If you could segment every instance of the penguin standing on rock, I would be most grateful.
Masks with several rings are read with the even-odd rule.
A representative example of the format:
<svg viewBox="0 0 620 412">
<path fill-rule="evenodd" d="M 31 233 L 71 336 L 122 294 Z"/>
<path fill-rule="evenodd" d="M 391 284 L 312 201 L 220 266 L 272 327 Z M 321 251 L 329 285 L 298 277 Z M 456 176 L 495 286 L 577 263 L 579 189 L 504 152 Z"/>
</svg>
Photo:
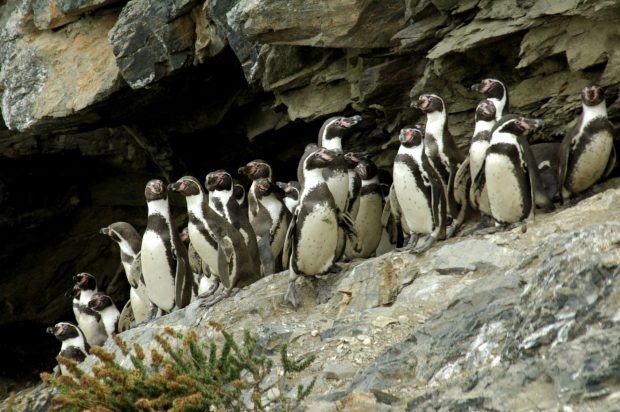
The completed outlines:
<svg viewBox="0 0 620 412">
<path fill-rule="evenodd" d="M 90 350 L 90 347 L 85 338 L 83 333 L 79 327 L 69 322 L 59 322 L 53 327 L 47 327 L 46 332 L 54 335 L 61 343 L 61 350 L 59 354 L 61 356 L 80 362 L 84 361 Z M 71 376 L 65 366 L 60 365 L 60 370 L 62 375 Z"/>
<path fill-rule="evenodd" d="M 176 309 L 185 307 L 190 301 L 192 296 L 193 274 L 189 264 L 187 251 L 180 238 L 171 216 L 167 189 L 163 181 L 155 179 L 148 182 L 145 189 L 145 196 L 148 208 L 147 226 L 141 244 L 141 259 L 142 271 L 149 299 L 160 312 L 170 312 Z M 148 317 L 149 320 L 156 316 L 153 309 Z"/>
<path fill-rule="evenodd" d="M 483 165 L 487 150 L 490 143 L 492 130 L 496 123 L 496 106 L 491 100 L 483 100 L 478 104 L 475 114 L 475 126 L 471 144 L 469 151 L 469 157 L 470 177 L 475 178 Z M 491 215 L 488 204 L 488 200 L 486 188 L 482 189 L 479 199 L 474 199 L 474 192 L 470 189 L 469 198 L 472 205 L 477 205 L 481 213 L 487 216 Z"/>
<path fill-rule="evenodd" d="M 73 311 L 77 322 L 80 327 L 81 317 L 81 313 L 80 309 L 86 307 L 93 294 L 98 291 L 96 278 L 89 273 L 83 272 L 73 276 L 74 285 L 72 294 L 73 298 Z"/>
<path fill-rule="evenodd" d="M 534 119 L 528 119 L 513 115 L 503 116 L 494 128 L 489 146 L 487 150 L 484 162 L 473 183 L 475 198 L 479 198 L 483 187 L 486 184 L 491 215 L 498 225 L 506 225 L 520 222 L 527 218 L 533 219 L 536 205 L 549 210 L 553 209 L 553 204 L 546 194 L 542 185 L 535 159 L 526 138 L 529 133 L 542 126 L 542 121 Z"/>
<path fill-rule="evenodd" d="M 393 170 L 393 187 L 400 214 L 399 218 L 404 221 L 403 228 L 407 228 L 410 236 L 408 246 L 413 248 L 413 253 L 420 253 L 428 249 L 439 239 L 445 238 L 446 203 L 443 184 L 438 174 L 426 154 L 425 145 L 426 140 L 420 128 L 402 128 L 399 138 L 401 145 L 395 158 Z M 421 246 L 417 246 L 419 234 L 429 235 Z"/>
<path fill-rule="evenodd" d="M 251 259 L 244 236 L 229 222 L 209 207 L 206 194 L 198 180 L 191 176 L 185 176 L 169 185 L 169 189 L 179 193 L 185 197 L 187 204 L 189 219 L 188 227 L 190 239 L 196 250 L 202 258 L 207 246 L 214 247 L 217 252 L 216 263 L 218 278 L 227 290 L 220 296 L 214 297 L 205 303 L 206 307 L 212 305 L 226 296 L 234 287 L 243 287 L 261 278 L 260 263 L 257 259 Z M 209 245 L 211 238 L 216 245 Z"/>
<path fill-rule="evenodd" d="M 299 305 L 294 283 L 299 275 L 314 276 L 326 274 L 334 263 L 336 258 L 336 248 L 338 241 L 339 226 L 345 227 L 349 233 L 354 233 L 354 223 L 338 208 L 328 187 L 324 173 L 324 169 L 329 168 L 339 154 L 334 151 L 322 148 L 306 156 L 303 169 L 304 183 L 299 204 L 288 229 L 284 252 L 285 259 L 290 256 L 289 269 L 290 273 L 288 289 L 284 299 L 295 307 Z"/>
<path fill-rule="evenodd" d="M 449 232 L 450 237 L 456 231 L 464 218 L 464 209 L 466 204 L 457 205 L 457 201 L 455 197 L 455 191 L 464 192 L 463 188 L 455 188 L 455 182 L 457 169 L 465 161 L 465 156 L 461 153 L 447 127 L 447 112 L 445 104 L 442 98 L 433 94 L 424 94 L 419 97 L 417 104 L 412 104 L 426 114 L 427 120 L 424 137 L 424 149 L 430 163 L 435 169 L 444 185 L 447 200 L 448 212 L 455 221 Z M 461 197 L 460 202 L 466 200 Z"/>
<path fill-rule="evenodd" d="M 137 231 L 131 224 L 124 222 L 116 222 L 100 230 L 101 233 L 109 237 L 119 245 L 121 261 L 130 286 L 130 302 L 134 320 L 139 323 L 145 319 L 151 308 L 151 304 L 149 300 L 141 270 L 137 270 L 137 266 L 141 263 L 136 261 L 140 259 L 141 237 Z"/>
<path fill-rule="evenodd" d="M 613 142 L 613 127 L 607 117 L 607 110 L 604 92 L 599 86 L 593 85 L 584 88 L 581 93 L 582 113 L 577 124 L 564 138 L 561 144 L 558 180 L 560 187 L 562 202 L 566 201 L 572 196 L 588 189 L 602 177 L 610 174 L 616 162 L 616 154 Z"/>
</svg>

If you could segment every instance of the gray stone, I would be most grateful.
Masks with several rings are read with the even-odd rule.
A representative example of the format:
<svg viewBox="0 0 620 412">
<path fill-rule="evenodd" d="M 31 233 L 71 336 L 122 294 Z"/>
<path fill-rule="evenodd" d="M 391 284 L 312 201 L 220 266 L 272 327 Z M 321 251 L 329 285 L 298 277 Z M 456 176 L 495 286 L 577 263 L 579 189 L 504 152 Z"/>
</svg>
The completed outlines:
<svg viewBox="0 0 620 412">
<path fill-rule="evenodd" d="M 330 379 L 346 379 L 352 377 L 359 368 L 348 362 L 329 362 L 323 366 L 323 371 L 325 378 Z"/>
<path fill-rule="evenodd" d="M 447 273 L 471 271 L 476 269 L 485 270 L 509 267 L 513 266 L 517 262 L 518 253 L 512 249 L 506 247 L 498 246 L 493 243 L 486 240 L 476 239 L 467 239 L 455 244 L 448 244 L 438 249 L 435 254 L 433 268 L 441 273 Z"/>
<path fill-rule="evenodd" d="M 59 27 L 79 19 L 81 14 L 92 12 L 98 8 L 110 5 L 119 0 L 33 0 L 32 7 L 34 16 L 33 20 L 36 27 L 41 30 L 51 29 Z"/>
</svg>

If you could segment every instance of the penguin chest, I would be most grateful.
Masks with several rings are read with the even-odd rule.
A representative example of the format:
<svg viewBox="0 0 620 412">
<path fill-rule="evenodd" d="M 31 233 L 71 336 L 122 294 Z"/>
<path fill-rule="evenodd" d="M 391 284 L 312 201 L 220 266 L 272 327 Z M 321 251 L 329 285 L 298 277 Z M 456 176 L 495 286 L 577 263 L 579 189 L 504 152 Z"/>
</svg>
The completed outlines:
<svg viewBox="0 0 620 412">
<path fill-rule="evenodd" d="M 433 230 L 433 219 L 431 205 L 430 182 L 419 169 L 417 164 L 411 166 L 403 162 L 395 162 L 393 172 L 393 183 L 397 198 L 401 208 L 402 216 L 410 230 L 415 233 L 426 234 L 430 234 Z M 415 172 L 418 175 L 416 180 Z"/>
<path fill-rule="evenodd" d="M 500 153 L 488 153 L 486 159 L 485 168 L 486 184 L 488 200 L 492 217 L 496 220 L 502 223 L 515 223 L 521 221 L 528 215 L 531 205 L 530 201 L 531 197 L 528 177 L 525 173 L 520 164 L 515 164 L 516 159 Z"/>
<path fill-rule="evenodd" d="M 382 209 L 383 211 L 382 197 L 377 193 L 372 193 L 361 197 L 359 201 L 359 209 L 355 221 L 362 250 L 360 253 L 361 257 L 369 257 L 376 249 L 381 239 L 382 228 L 381 221 Z"/>
<path fill-rule="evenodd" d="M 196 225 L 190 222 L 188 229 L 190 239 L 194 249 L 198 255 L 211 271 L 218 275 L 217 263 L 218 261 L 218 253 L 217 248 L 212 245 L 204 235 L 200 231 Z"/>
<path fill-rule="evenodd" d="M 176 267 L 172 267 L 169 257 L 171 252 L 163 239 L 155 232 L 147 230 L 143 237 L 141 253 L 142 267 L 147 293 L 149 298 L 157 307 L 166 311 L 170 311 L 174 307 L 175 301 L 175 279 Z"/>
<path fill-rule="evenodd" d="M 349 179 L 347 171 L 335 171 L 326 181 L 328 187 L 334 199 L 335 204 L 341 211 L 345 211 L 345 209 L 349 192 Z"/>
<path fill-rule="evenodd" d="M 569 166 L 569 173 L 567 173 L 567 186 L 572 193 L 579 193 L 589 188 L 601 178 L 605 171 L 612 148 L 613 141 L 612 137 L 605 129 L 590 136 L 587 143 L 581 146 L 581 150 L 573 150 L 570 155 L 571 159 Z M 581 136 L 582 140 L 585 137 Z"/>
<path fill-rule="evenodd" d="M 303 222 L 299 222 L 296 229 L 294 257 L 296 261 L 297 270 L 303 274 L 308 275 L 316 275 L 325 273 L 331 266 L 334 260 L 338 236 L 338 231 L 337 218 L 333 209 L 327 203 L 318 203 L 303 217 Z"/>
<path fill-rule="evenodd" d="M 472 180 L 476 178 L 477 175 L 481 168 L 485 158 L 487 149 L 489 145 L 489 141 L 476 141 L 471 144 L 469 153 L 470 159 L 470 172 Z"/>
<path fill-rule="evenodd" d="M 288 210 L 292 213 L 293 213 L 299 202 L 298 200 L 289 197 L 285 197 L 284 200 L 284 202 Z"/>
<path fill-rule="evenodd" d="M 93 316 L 83 314 L 81 317 L 81 322 L 79 322 L 79 326 L 83 333 L 89 345 L 94 346 L 100 346 L 104 344 L 107 338 L 107 335 L 104 327 L 102 323 Z"/>
</svg>

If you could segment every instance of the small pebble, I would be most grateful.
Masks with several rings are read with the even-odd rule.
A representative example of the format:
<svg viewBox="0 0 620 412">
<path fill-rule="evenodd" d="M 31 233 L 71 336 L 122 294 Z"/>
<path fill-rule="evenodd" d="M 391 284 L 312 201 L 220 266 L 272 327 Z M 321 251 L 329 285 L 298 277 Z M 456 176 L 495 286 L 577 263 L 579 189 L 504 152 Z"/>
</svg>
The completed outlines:
<svg viewBox="0 0 620 412">
<path fill-rule="evenodd" d="M 311 336 L 314 337 L 318 336 L 319 335 L 319 331 L 315 329 L 316 330 L 312 330 L 311 332 Z"/>
</svg>

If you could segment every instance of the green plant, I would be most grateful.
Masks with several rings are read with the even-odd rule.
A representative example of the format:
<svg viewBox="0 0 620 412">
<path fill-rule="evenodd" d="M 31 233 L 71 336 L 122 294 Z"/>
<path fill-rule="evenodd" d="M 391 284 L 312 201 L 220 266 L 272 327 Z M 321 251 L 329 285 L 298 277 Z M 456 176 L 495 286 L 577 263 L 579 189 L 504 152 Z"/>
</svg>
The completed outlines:
<svg viewBox="0 0 620 412">
<path fill-rule="evenodd" d="M 59 394 L 54 397 L 52 410 L 63 411 L 80 411 L 88 408 L 91 412 L 118 411 L 248 411 L 265 411 L 266 379 L 273 369 L 273 361 L 264 354 L 258 355 L 256 340 L 245 330 L 241 347 L 219 323 L 210 322 L 223 336 L 224 342 L 220 350 L 213 341 L 207 345 L 201 344 L 195 331 L 184 334 L 167 327 L 162 334 L 154 337 L 163 350 L 151 349 L 149 362 L 140 344 L 134 344 L 131 352 L 120 336 L 114 335 L 114 341 L 122 353 L 131 360 L 133 367 L 125 368 L 118 363 L 114 354 L 95 346 L 90 352 L 98 358 L 99 362 L 89 374 L 80 369 L 75 361 L 58 356 L 58 361 L 70 371 L 71 376 L 53 376 L 49 374 L 41 374 L 44 380 L 59 390 Z M 292 399 L 285 396 L 282 389 L 276 398 L 270 400 L 270 410 L 288 411 L 297 408 L 302 400 L 308 396 L 314 385 L 315 379 L 306 387 L 299 385 L 296 398 Z M 303 370 L 315 359 L 313 355 L 297 362 L 288 359 L 286 344 L 280 349 L 280 357 L 284 373 L 276 384 L 281 387 L 286 374 Z M 169 338 L 176 340 L 172 345 Z"/>
</svg>

